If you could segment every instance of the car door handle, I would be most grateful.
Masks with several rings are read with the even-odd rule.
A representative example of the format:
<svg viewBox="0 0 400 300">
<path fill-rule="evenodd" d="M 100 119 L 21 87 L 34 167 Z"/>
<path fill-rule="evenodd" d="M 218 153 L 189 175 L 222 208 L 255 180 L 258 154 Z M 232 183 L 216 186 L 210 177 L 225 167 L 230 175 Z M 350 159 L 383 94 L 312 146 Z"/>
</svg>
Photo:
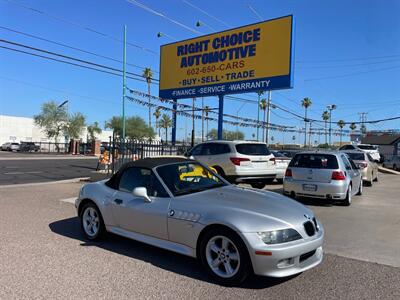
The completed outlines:
<svg viewBox="0 0 400 300">
<path fill-rule="evenodd" d="M 123 203 L 123 200 L 119 199 L 115 199 L 114 202 L 119 205 Z"/>
</svg>

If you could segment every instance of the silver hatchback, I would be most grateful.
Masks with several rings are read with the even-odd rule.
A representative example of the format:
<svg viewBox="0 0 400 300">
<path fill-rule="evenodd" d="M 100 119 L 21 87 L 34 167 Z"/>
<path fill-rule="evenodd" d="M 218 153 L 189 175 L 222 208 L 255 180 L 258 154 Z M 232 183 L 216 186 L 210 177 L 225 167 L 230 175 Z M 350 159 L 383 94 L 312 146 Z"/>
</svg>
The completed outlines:
<svg viewBox="0 0 400 300">
<path fill-rule="evenodd" d="M 362 179 L 360 170 L 346 154 L 338 152 L 318 151 L 312 152 L 303 152 L 296 154 L 290 163 L 286 171 L 283 186 L 284 194 L 294 197 L 308 197 L 342 201 L 344 205 L 350 205 L 352 201 L 352 195 L 362 195 Z"/>
</svg>

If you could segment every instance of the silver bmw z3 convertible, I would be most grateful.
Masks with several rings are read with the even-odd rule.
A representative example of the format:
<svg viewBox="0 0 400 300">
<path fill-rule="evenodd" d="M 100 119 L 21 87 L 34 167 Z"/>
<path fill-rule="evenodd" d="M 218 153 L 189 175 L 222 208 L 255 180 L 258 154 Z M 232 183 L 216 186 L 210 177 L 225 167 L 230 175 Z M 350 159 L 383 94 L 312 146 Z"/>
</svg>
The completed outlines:
<svg viewBox="0 0 400 300">
<path fill-rule="evenodd" d="M 139 160 L 125 164 L 110 179 L 84 185 L 81 189 L 75 204 L 83 233 L 87 239 L 96 240 L 109 232 L 199 259 L 207 272 L 217 281 L 223 284 L 230 285 L 241 283 L 253 272 L 258 275 L 277 277 L 285 277 L 305 271 L 318 265 L 323 259 L 322 247 L 324 234 L 323 226 L 315 217 L 312 211 L 301 204 L 282 195 L 262 190 L 240 187 L 230 184 L 209 168 L 193 160 L 177 157 L 158 157 Z"/>
</svg>

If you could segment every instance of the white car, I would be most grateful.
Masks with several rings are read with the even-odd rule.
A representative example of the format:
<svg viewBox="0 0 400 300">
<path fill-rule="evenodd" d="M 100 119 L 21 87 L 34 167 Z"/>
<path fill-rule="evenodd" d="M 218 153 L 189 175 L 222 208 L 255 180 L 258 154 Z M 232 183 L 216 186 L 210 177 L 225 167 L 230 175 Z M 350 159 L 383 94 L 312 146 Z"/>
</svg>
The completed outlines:
<svg viewBox="0 0 400 300">
<path fill-rule="evenodd" d="M 283 183 L 283 179 L 287 168 L 291 160 L 292 159 L 288 157 L 284 154 L 278 151 L 271 151 L 275 158 L 276 166 L 276 170 L 277 174 L 276 175 L 276 179 L 278 183 Z"/>
<path fill-rule="evenodd" d="M 187 154 L 187 156 L 215 169 L 218 173 L 229 181 L 235 183 L 249 183 L 252 187 L 262 189 L 268 183 L 272 182 L 276 176 L 275 156 L 270 152 L 265 143 L 250 141 L 229 141 L 217 140 L 202 143 L 191 149 Z"/>
<path fill-rule="evenodd" d="M 384 161 L 382 166 L 385 168 L 390 168 L 396 171 L 400 171 L 400 156 L 394 156 Z"/>
<path fill-rule="evenodd" d="M 345 145 L 339 148 L 339 150 L 359 150 L 369 154 L 376 162 L 380 162 L 381 161 L 381 157 L 378 150 L 378 147 L 373 145 L 365 144 L 360 144 L 356 145 Z"/>
</svg>

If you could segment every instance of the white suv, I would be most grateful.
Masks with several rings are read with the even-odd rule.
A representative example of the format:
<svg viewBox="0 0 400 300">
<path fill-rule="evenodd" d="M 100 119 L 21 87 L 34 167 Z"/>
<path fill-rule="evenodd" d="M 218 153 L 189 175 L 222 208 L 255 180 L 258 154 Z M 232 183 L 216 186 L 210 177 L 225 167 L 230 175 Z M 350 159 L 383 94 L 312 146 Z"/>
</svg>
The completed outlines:
<svg viewBox="0 0 400 300">
<path fill-rule="evenodd" d="M 369 154 L 375 161 L 379 162 L 381 161 L 381 157 L 378 150 L 377 146 L 375 146 L 367 144 L 360 144 L 356 145 L 345 145 L 339 148 L 339 150 L 359 150 Z"/>
<path fill-rule="evenodd" d="M 276 175 L 275 159 L 273 154 L 270 152 L 265 143 L 250 141 L 229 141 L 218 140 L 201 143 L 197 145 L 188 152 L 187 156 L 200 162 L 216 169 L 218 173 L 229 181 L 235 183 L 250 183 L 253 188 L 263 188 L 268 183 L 272 182 Z"/>
</svg>

